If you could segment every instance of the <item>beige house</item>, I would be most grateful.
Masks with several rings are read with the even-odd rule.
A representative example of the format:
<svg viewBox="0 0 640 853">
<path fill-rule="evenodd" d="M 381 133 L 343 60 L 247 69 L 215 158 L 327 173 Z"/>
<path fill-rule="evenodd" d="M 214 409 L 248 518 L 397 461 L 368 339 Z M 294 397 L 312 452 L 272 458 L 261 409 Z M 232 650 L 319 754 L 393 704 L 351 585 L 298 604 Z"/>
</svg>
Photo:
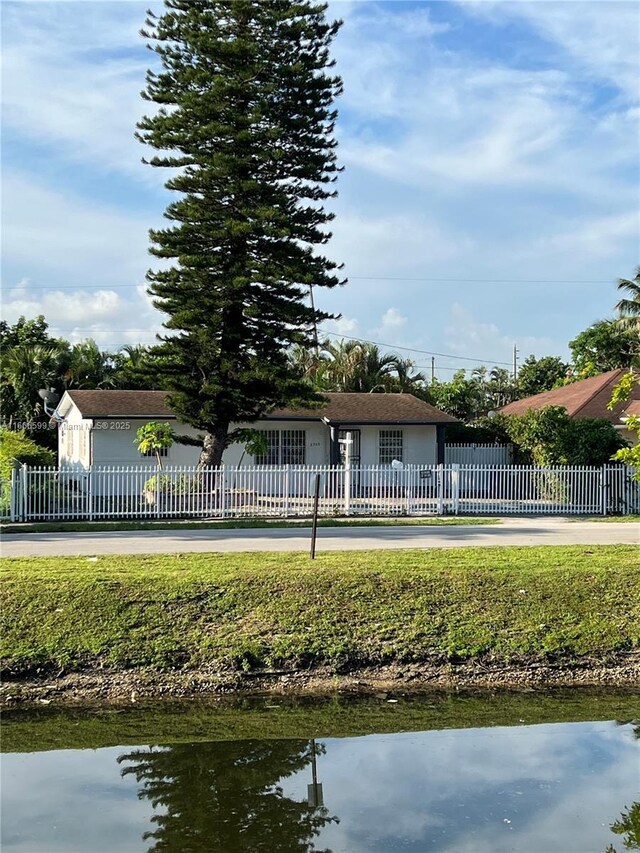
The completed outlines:
<svg viewBox="0 0 640 853">
<path fill-rule="evenodd" d="M 431 465 L 444 463 L 444 429 L 457 420 L 410 394 L 327 393 L 327 403 L 317 408 L 276 410 L 253 424 L 238 425 L 264 431 L 269 449 L 264 456 L 253 458 L 240 443 L 228 446 L 223 459 L 224 465 L 340 465 L 343 445 L 339 441 L 351 433 L 351 460 L 354 466 L 391 465 L 393 460 L 411 465 Z M 197 437 L 197 430 L 178 422 L 166 403 L 166 394 L 160 391 L 78 390 L 65 392 L 54 415 L 58 423 L 58 459 L 60 468 L 86 469 L 92 466 L 157 466 L 155 457 L 140 455 L 135 442 L 137 428 L 151 421 L 170 422 L 178 434 Z M 166 453 L 166 465 L 191 466 L 197 464 L 199 452 L 197 447 L 175 444 Z"/>
</svg>

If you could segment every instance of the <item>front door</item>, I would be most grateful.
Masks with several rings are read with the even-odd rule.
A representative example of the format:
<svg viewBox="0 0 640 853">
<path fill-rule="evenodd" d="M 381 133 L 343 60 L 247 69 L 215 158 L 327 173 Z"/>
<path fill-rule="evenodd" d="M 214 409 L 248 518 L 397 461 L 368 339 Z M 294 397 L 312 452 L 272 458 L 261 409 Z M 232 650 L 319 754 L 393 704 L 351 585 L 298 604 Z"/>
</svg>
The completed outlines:
<svg viewBox="0 0 640 853">
<path fill-rule="evenodd" d="M 350 457 L 352 467 L 359 467 L 361 462 L 361 431 L 358 429 L 339 429 L 339 440 L 343 440 L 347 438 L 347 433 L 350 433 L 352 441 Z M 340 443 L 340 455 L 341 463 L 344 464 L 345 460 L 345 445 Z"/>
</svg>

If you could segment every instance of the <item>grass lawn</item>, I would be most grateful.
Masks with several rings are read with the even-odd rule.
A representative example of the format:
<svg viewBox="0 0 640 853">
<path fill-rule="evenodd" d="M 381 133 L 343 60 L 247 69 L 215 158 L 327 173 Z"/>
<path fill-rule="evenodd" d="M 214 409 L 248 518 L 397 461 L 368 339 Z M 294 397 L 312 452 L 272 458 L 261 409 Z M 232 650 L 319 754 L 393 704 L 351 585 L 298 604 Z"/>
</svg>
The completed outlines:
<svg viewBox="0 0 640 853">
<path fill-rule="evenodd" d="M 235 519 L 220 521 L 140 521 L 46 522 L 7 524 L 0 525 L 0 533 L 96 532 L 115 531 L 169 529 L 260 529 L 287 528 L 311 528 L 311 519 L 292 520 L 255 518 L 257 519 Z M 399 518 L 322 518 L 318 520 L 318 527 L 329 527 L 356 526 L 363 527 L 394 526 L 424 526 L 485 525 L 500 524 L 501 520 L 497 518 L 473 517 L 453 517 Z"/>
<path fill-rule="evenodd" d="M 493 663 L 523 660 L 569 660 L 580 655 L 600 656 L 640 647 L 640 566 L 635 546 L 541 547 L 323 553 L 313 563 L 302 553 L 201 554 L 4 559 L 2 577 L 2 655 L 7 671 L 18 676 L 39 668 L 72 670 L 87 667 L 212 667 L 220 671 L 250 671 L 265 668 L 330 666 L 337 672 L 390 662 L 489 660 Z"/>
<path fill-rule="evenodd" d="M 575 520 L 615 523 L 631 523 L 640 524 L 640 515 L 628 515 L 626 516 L 600 516 L 577 519 L 572 519 Z"/>
</svg>

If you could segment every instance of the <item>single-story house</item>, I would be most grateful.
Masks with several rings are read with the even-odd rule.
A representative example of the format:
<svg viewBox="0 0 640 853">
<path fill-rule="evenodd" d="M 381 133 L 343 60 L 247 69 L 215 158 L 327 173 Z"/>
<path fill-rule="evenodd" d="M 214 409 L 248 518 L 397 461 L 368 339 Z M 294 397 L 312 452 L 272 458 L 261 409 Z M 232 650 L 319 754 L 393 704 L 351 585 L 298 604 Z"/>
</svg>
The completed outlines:
<svg viewBox="0 0 640 853">
<path fill-rule="evenodd" d="M 275 410 L 255 423 L 238 425 L 264 431 L 268 446 L 267 453 L 254 459 L 240 443 L 228 446 L 223 458 L 224 465 L 340 465 L 344 445 L 339 441 L 351 432 L 351 461 L 354 466 L 390 465 L 394 459 L 404 464 L 431 465 L 444 463 L 444 434 L 446 425 L 455 423 L 456 419 L 408 393 L 326 393 L 327 402 L 318 407 L 298 409 L 288 408 Z M 59 467 L 80 470 L 93 466 L 157 466 L 155 457 L 141 455 L 135 443 L 137 429 L 150 421 L 170 422 L 178 434 L 195 437 L 199 431 L 178 422 L 167 405 L 165 392 L 128 390 L 70 390 L 63 395 L 54 415 L 58 423 Z M 175 443 L 164 455 L 166 465 L 189 466 L 197 464 L 200 448 Z"/>
<path fill-rule="evenodd" d="M 615 406 L 613 410 L 607 409 L 614 389 L 628 369 L 621 368 L 515 401 L 500 409 L 501 413 L 508 415 L 521 415 L 531 410 L 538 410 L 548 406 L 563 406 L 570 418 L 601 418 L 610 421 L 628 443 L 634 443 L 637 436 L 626 429 L 625 418 L 629 415 L 640 413 L 640 387 L 635 383 L 630 399 Z"/>
</svg>

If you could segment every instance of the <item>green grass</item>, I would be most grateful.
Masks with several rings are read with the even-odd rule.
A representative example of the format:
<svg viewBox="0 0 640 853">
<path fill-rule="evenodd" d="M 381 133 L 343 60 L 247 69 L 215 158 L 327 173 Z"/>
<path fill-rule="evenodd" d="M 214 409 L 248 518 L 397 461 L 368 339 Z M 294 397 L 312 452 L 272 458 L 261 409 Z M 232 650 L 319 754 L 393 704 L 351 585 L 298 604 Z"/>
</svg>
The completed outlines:
<svg viewBox="0 0 640 853">
<path fill-rule="evenodd" d="M 571 519 L 577 521 L 592 521 L 597 522 L 620 523 L 633 523 L 637 524 L 640 523 L 640 515 L 628 515 L 624 516 L 601 516 Z"/>
<path fill-rule="evenodd" d="M 53 522 L 0 524 L 0 532 L 4 534 L 15 533 L 90 532 L 169 529 L 262 529 L 285 528 L 311 528 L 311 519 L 295 520 L 271 520 L 255 518 L 218 521 L 107 521 L 85 522 Z M 489 525 L 502 523 L 499 518 L 446 517 L 411 518 L 398 517 L 396 518 L 323 518 L 318 520 L 318 526 L 330 528 L 348 526 L 368 527 L 389 526 L 436 526 L 467 525 Z"/>
<path fill-rule="evenodd" d="M 526 660 L 569 660 L 581 655 L 601 656 L 640 647 L 640 566 L 635 546 L 546 547 L 323 553 L 313 562 L 302 553 L 200 554 L 4 559 L 2 578 L 2 659 L 11 675 L 100 667 L 210 668 L 220 672 L 327 666 L 337 673 L 390 662 L 445 662 L 483 659 L 495 664 Z"/>
<path fill-rule="evenodd" d="M 396 704 L 388 704 L 384 698 L 334 696 L 300 700 L 289 697 L 246 698 L 240 703 L 194 700 L 141 707 L 132 705 L 96 710 L 77 708 L 18 708 L 3 712 L 2 735 L 2 752 L 28 752 L 58 749 L 89 749 L 128 744 L 165 744 L 260 739 L 292 739 L 354 737 L 375 733 L 602 720 L 628 720 L 638 716 L 638 692 L 573 689 L 526 693 L 501 691 L 490 694 L 440 693 L 403 696 Z"/>
</svg>

